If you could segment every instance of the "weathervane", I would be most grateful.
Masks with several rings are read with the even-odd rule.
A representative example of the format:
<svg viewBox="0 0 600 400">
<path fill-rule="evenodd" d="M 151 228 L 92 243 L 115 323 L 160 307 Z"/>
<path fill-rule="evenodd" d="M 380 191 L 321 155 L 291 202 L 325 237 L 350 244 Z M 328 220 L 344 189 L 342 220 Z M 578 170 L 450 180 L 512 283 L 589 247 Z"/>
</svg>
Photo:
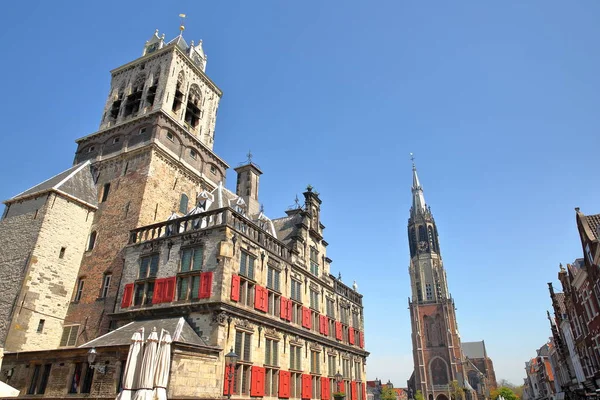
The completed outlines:
<svg viewBox="0 0 600 400">
<path fill-rule="evenodd" d="M 184 23 L 186 16 L 186 14 L 182 14 L 184 13 L 178 15 L 181 19 L 181 23 L 179 28 L 180 32 L 180 35 L 182 35 L 182 34 L 185 29 Z"/>
<path fill-rule="evenodd" d="M 250 150 L 249 150 L 247 154 L 247 158 L 248 158 L 247 160 L 248 164 L 252 164 L 252 158 L 253 156 Z"/>
<path fill-rule="evenodd" d="M 410 160 L 411 158 L 413 168 L 415 168 L 415 160 L 414 155 L 411 151 L 410 156 Z"/>
</svg>

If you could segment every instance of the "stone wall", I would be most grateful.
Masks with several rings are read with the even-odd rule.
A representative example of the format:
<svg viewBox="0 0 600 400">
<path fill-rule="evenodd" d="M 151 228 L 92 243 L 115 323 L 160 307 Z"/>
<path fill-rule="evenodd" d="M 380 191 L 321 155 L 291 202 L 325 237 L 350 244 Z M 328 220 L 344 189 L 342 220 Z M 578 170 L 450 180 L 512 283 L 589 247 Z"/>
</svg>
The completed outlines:
<svg viewBox="0 0 600 400">
<path fill-rule="evenodd" d="M 13 316 L 11 328 L 5 344 L 6 351 L 21 351 L 50 349 L 58 346 L 62 333 L 63 323 L 77 277 L 82 255 L 85 249 L 90 226 L 93 219 L 94 211 L 88 207 L 57 194 L 53 193 L 48 196 L 36 243 L 30 258 L 29 264 Z M 28 229 L 27 225 L 23 224 L 21 229 Z"/>
</svg>

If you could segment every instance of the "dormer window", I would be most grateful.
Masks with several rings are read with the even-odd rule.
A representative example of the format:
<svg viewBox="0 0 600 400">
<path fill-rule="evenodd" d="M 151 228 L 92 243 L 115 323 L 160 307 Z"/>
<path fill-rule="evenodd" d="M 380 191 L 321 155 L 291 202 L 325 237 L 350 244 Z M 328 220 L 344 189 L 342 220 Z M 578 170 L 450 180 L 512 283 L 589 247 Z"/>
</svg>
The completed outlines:
<svg viewBox="0 0 600 400">
<path fill-rule="evenodd" d="M 145 134 L 147 129 L 148 128 L 141 128 L 138 132 L 139 135 Z"/>
<path fill-rule="evenodd" d="M 94 146 L 90 146 L 87 151 L 88 153 L 92 153 L 95 149 L 95 148 Z"/>
<path fill-rule="evenodd" d="M 211 174 L 216 175 L 217 171 L 216 167 L 213 164 L 212 166 L 211 164 L 210 169 Z"/>
<path fill-rule="evenodd" d="M 196 128 L 199 124 L 201 113 L 200 109 L 201 99 L 200 91 L 197 85 L 192 85 L 188 98 L 187 105 L 186 104 L 185 122 L 192 128 Z"/>
<path fill-rule="evenodd" d="M 119 137 L 115 137 L 117 138 L 113 138 L 112 143 L 114 144 L 119 143 L 120 139 Z"/>
<path fill-rule="evenodd" d="M 174 141 L 174 137 L 172 133 L 171 132 L 167 132 L 166 136 L 168 140 L 172 141 L 173 143 Z"/>
<path fill-rule="evenodd" d="M 139 110 L 141 102 L 144 85 L 145 77 L 144 75 L 139 75 L 132 86 L 131 94 L 127 98 L 124 113 L 123 115 L 126 117 L 133 114 L 136 114 Z"/>
</svg>

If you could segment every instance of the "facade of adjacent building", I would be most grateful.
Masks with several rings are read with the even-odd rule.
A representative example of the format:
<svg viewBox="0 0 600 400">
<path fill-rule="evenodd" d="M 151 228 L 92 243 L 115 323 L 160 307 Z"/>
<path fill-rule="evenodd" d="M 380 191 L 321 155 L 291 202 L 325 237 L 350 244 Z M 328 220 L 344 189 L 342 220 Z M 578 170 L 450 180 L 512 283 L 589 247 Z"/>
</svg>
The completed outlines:
<svg viewBox="0 0 600 400">
<path fill-rule="evenodd" d="M 1 272 L 20 271 L 3 283 L 6 324 L 1 326 L 6 353 L 0 378 L 28 395 L 111 398 L 121 389 L 123 369 L 131 337 L 135 331 L 168 330 L 174 337 L 168 398 L 222 398 L 225 394 L 242 400 L 251 397 L 330 400 L 335 391 L 343 391 L 349 400 L 366 400 L 366 357 L 362 295 L 331 274 L 321 214 L 322 199 L 312 187 L 307 187 L 302 200 L 276 218 L 267 218 L 259 201 L 260 167 L 250 160 L 237 168 L 236 192 L 224 188 L 227 164 L 213 152 L 217 108 L 222 92 L 206 75 L 206 57 L 201 44 L 187 43 L 181 34 L 168 43 L 156 32 L 144 46 L 142 57 L 111 71 L 111 87 L 98 131 L 79 139 L 73 168 L 9 200 L 0 227 L 0 243 L 12 243 L 10 257 L 0 259 Z M 223 355 L 233 349 L 240 357 L 234 371 L 227 370 Z M 85 355 L 93 347 L 99 355 L 95 365 L 88 365 Z M 9 242 L 17 230 L 24 236 L 20 243 Z M 339 388 L 333 378 L 338 371 L 344 378 Z M 234 373 L 233 382 L 228 382 L 229 371 Z"/>
<path fill-rule="evenodd" d="M 420 391 L 426 400 L 447 400 L 451 398 L 450 383 L 455 380 L 465 391 L 467 398 L 488 398 L 491 377 L 496 385 L 491 362 L 488 369 L 484 369 L 488 375 L 481 371 L 465 355 L 462 348 L 456 317 L 454 301 L 450 294 L 441 254 L 436 224 L 430 209 L 425 202 L 423 191 L 417 173 L 416 168 L 413 163 L 412 205 L 408 225 L 408 234 L 411 260 L 409 270 L 412 294 L 409 303 L 412 331 L 414 371 L 409 381 L 409 387 L 412 392 Z M 477 380 L 481 388 L 478 392 L 469 384 L 468 371 L 473 371 L 473 379 Z"/>
</svg>

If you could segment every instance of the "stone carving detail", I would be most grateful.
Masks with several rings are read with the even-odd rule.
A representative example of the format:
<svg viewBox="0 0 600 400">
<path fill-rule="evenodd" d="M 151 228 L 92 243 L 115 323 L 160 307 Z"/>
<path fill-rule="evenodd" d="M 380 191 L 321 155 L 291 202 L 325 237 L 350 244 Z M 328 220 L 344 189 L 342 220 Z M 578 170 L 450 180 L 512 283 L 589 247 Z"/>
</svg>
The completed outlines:
<svg viewBox="0 0 600 400">
<path fill-rule="evenodd" d="M 268 337 L 276 339 L 280 339 L 281 336 L 280 335 L 275 328 L 265 328 L 265 337 Z"/>
<path fill-rule="evenodd" d="M 322 346 L 316 343 L 310 343 L 310 349 L 316 351 L 322 351 Z"/>
<path fill-rule="evenodd" d="M 304 345 L 304 341 L 299 338 L 299 336 L 295 336 L 295 337 L 290 338 L 290 344 L 293 344 L 302 346 Z"/>
<path fill-rule="evenodd" d="M 226 324 L 228 314 L 224 311 L 219 312 L 221 313 L 215 313 L 213 316 L 212 322 L 213 324 L 216 323 L 222 326 L 225 326 Z"/>
<path fill-rule="evenodd" d="M 246 319 L 239 319 L 235 321 L 235 324 L 236 328 L 241 328 L 247 330 L 254 331 L 254 326 Z"/>
</svg>

